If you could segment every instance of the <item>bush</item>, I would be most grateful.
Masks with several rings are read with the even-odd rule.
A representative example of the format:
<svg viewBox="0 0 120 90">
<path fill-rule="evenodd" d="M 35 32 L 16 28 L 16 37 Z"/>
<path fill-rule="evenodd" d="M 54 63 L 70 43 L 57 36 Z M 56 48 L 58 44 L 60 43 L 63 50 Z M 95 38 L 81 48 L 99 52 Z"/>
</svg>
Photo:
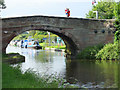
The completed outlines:
<svg viewBox="0 0 120 90">
<path fill-rule="evenodd" d="M 103 49 L 101 49 L 96 55 L 97 60 L 98 59 L 106 60 L 110 59 L 108 60 L 116 60 L 120 59 L 119 50 L 118 48 L 119 44 L 120 43 L 116 43 L 114 44 L 109 44 L 105 45 Z"/>
<path fill-rule="evenodd" d="M 102 49 L 104 45 L 100 44 L 101 45 L 94 46 L 90 46 L 86 48 L 77 55 L 77 58 L 80 59 L 96 59 L 96 56 L 95 56 L 99 51 L 100 49 L 101 51 L 101 47 Z"/>
<path fill-rule="evenodd" d="M 115 35 L 113 36 L 115 36 L 114 43 L 118 42 L 119 40 L 120 42 L 120 30 L 116 31 Z"/>
</svg>

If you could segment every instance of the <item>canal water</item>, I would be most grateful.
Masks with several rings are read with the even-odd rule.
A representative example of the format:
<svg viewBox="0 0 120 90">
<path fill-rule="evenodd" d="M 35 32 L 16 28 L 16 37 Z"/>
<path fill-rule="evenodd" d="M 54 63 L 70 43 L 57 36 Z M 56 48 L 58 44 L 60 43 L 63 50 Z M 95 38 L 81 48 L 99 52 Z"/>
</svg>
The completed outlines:
<svg viewBox="0 0 120 90">
<path fill-rule="evenodd" d="M 120 65 L 118 61 L 108 61 L 90 60 L 73 60 L 67 59 L 64 57 L 65 53 L 63 52 L 58 52 L 47 50 L 38 50 L 21 48 L 10 46 L 8 46 L 6 50 L 8 54 L 9 53 L 14 52 L 14 53 L 18 53 L 25 56 L 25 62 L 24 62 L 20 64 L 21 68 L 21 69 L 24 73 L 27 70 L 31 70 L 37 73 L 42 76 L 53 76 L 57 77 L 62 78 L 67 81 L 63 82 L 65 83 L 69 83 L 70 85 L 74 85 L 79 87 L 82 88 L 118 88 L 119 82 L 119 77 L 118 72 L 119 74 L 119 68 L 118 66 Z"/>
</svg>

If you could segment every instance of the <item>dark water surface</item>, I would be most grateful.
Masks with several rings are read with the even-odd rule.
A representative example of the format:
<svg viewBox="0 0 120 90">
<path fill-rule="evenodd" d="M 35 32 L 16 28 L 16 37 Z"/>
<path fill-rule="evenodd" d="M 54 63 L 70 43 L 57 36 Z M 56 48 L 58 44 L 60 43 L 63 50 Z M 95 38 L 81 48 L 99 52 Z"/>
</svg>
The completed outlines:
<svg viewBox="0 0 120 90">
<path fill-rule="evenodd" d="M 27 49 L 10 46 L 8 46 L 6 52 L 7 50 L 7 53 L 13 52 L 16 53 L 20 53 L 20 54 L 25 56 L 25 63 L 24 61 L 21 65 L 21 69 L 23 72 L 29 69 L 35 71 L 41 75 L 46 75 L 51 76 L 49 75 L 54 75 L 58 77 L 66 79 L 66 81 L 70 83 L 71 84 L 76 85 L 80 87 L 87 88 L 118 88 L 119 82 L 119 78 L 118 72 L 119 74 L 119 68 L 120 62 L 116 61 L 108 61 L 90 60 L 70 60 L 65 58 L 64 55 L 66 53 L 62 52 L 58 52 L 47 50 L 41 50 Z"/>
</svg>

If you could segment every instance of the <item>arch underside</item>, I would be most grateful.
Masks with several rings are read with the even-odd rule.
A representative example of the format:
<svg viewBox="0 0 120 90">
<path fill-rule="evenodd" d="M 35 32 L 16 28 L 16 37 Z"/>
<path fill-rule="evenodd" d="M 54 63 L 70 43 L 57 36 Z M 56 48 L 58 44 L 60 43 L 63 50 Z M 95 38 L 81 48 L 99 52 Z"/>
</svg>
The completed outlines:
<svg viewBox="0 0 120 90">
<path fill-rule="evenodd" d="M 57 35 L 62 38 L 66 46 L 66 51 L 68 55 L 75 56 L 77 53 L 77 48 L 78 50 L 77 45 L 75 45 L 75 44 L 71 38 L 63 34 L 55 32 L 51 32 Z"/>
</svg>

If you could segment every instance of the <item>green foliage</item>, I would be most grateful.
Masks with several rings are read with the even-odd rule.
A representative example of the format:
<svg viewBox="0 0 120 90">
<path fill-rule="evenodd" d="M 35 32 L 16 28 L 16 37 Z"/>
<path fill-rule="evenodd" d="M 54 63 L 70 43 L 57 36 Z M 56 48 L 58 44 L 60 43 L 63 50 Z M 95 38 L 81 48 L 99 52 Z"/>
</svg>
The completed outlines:
<svg viewBox="0 0 120 90">
<path fill-rule="evenodd" d="M 115 43 L 119 41 L 120 43 L 120 30 L 118 30 L 117 32 L 116 30 L 114 37 L 115 35 L 114 42 Z"/>
<path fill-rule="evenodd" d="M 41 44 L 43 41 L 44 43 L 43 38 L 49 38 L 48 33 L 44 31 L 32 30 L 33 31 L 29 31 L 29 33 L 23 33 L 15 37 L 13 40 L 23 40 L 28 39 L 29 36 L 31 36 L 31 38 L 35 39 L 33 40 L 38 40 Z M 57 38 L 57 35 L 50 33 L 51 35 L 50 34 L 51 40 L 51 41 L 55 39 L 56 36 Z"/>
<path fill-rule="evenodd" d="M 29 36 L 33 36 L 34 38 L 34 35 L 47 35 L 47 32 L 43 31 L 33 30 L 31 31 L 29 31 Z"/>
<path fill-rule="evenodd" d="M 115 16 L 115 18 L 118 18 L 118 10 L 119 12 L 118 8 L 119 10 L 118 5 L 117 3 L 114 3 L 114 11 L 113 12 Z"/>
<path fill-rule="evenodd" d="M 35 34 L 37 33 L 36 30 L 32 30 L 31 32 L 30 30 L 28 35 L 34 37 Z"/>
<path fill-rule="evenodd" d="M 101 49 L 96 55 L 97 60 L 98 59 L 107 60 L 119 60 L 120 58 L 119 52 L 118 51 L 118 47 L 120 44 L 118 43 L 114 44 L 106 44 L 103 49 Z"/>
<path fill-rule="evenodd" d="M 43 47 L 51 48 L 62 49 L 66 49 L 66 45 L 61 45 L 63 46 L 59 45 L 60 46 L 53 44 L 55 43 L 51 43 L 51 46 L 49 46 L 49 43 L 38 43 Z"/>
<path fill-rule="evenodd" d="M 99 1 L 97 5 L 93 6 L 92 10 L 87 13 L 89 14 L 86 14 L 86 18 L 95 18 L 96 17 L 95 13 L 92 12 L 94 11 L 98 11 L 99 15 L 98 13 L 99 16 L 97 17 L 100 19 L 111 19 L 117 16 L 118 14 L 119 12 L 120 14 L 120 10 L 118 10 L 118 6 L 116 5 L 119 5 L 115 2 L 113 1 L 115 0 L 111 0 L 106 2 L 106 0 L 103 0 Z"/>
<path fill-rule="evenodd" d="M 95 56 L 99 51 L 99 49 L 100 51 L 102 47 L 103 49 L 103 45 L 101 44 L 102 45 L 92 46 L 86 48 L 81 52 L 77 55 L 77 58 L 82 59 L 95 59 L 96 57 Z"/>
<path fill-rule="evenodd" d="M 36 31 L 37 34 L 42 35 L 47 35 L 47 32 L 43 31 Z"/>
<path fill-rule="evenodd" d="M 116 31 L 114 37 L 114 43 L 119 42 L 120 42 L 120 19 L 116 19 L 115 23 L 114 21 L 114 26 L 116 29 Z"/>
<path fill-rule="evenodd" d="M 120 2 L 118 2 L 118 17 L 120 20 Z"/>
<path fill-rule="evenodd" d="M 115 26 L 116 30 L 120 30 L 120 20 L 118 18 L 114 23 L 114 28 Z"/>
<path fill-rule="evenodd" d="M 114 43 L 120 40 L 120 20 L 118 19 L 116 19 L 115 23 L 114 21 L 114 26 L 116 29 L 116 31 L 114 37 Z"/>
<path fill-rule="evenodd" d="M 21 34 L 19 35 L 12 40 L 24 40 L 28 38 L 28 34 Z"/>
<path fill-rule="evenodd" d="M 66 49 L 66 48 L 65 44 L 64 46 L 48 46 L 46 47 L 51 48 L 62 49 Z"/>
</svg>

